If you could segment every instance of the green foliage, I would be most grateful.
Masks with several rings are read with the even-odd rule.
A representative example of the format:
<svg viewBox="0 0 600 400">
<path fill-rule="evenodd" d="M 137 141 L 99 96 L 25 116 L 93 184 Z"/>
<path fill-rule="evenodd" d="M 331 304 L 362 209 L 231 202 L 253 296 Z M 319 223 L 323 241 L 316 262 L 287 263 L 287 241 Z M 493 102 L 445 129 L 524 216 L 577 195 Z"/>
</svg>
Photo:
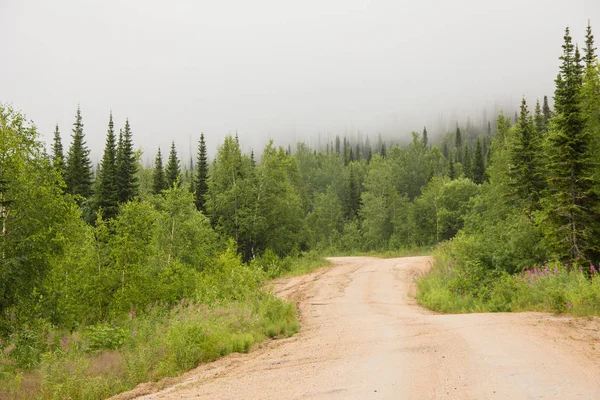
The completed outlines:
<svg viewBox="0 0 600 400">
<path fill-rule="evenodd" d="M 195 203 L 198 210 L 201 211 L 206 212 L 206 198 L 208 191 L 208 164 L 206 144 L 205 143 L 203 134 L 200 135 L 198 150 L 198 155 L 196 169 L 196 173 L 193 181 L 194 183 Z"/>
<path fill-rule="evenodd" d="M 119 194 L 117 184 L 117 162 L 116 164 L 117 149 L 116 138 L 114 132 L 112 113 L 110 115 L 104 153 L 101 163 L 101 168 L 98 174 L 98 178 L 99 183 L 96 195 L 97 206 L 100 208 L 103 218 L 108 219 L 113 218 L 116 214 L 118 210 Z"/>
<path fill-rule="evenodd" d="M 124 130 L 120 133 L 116 155 L 116 183 L 119 202 L 124 203 L 131 200 L 137 196 L 139 192 L 139 184 L 137 178 L 137 163 L 135 154 L 133 147 L 132 133 L 128 119 L 126 119 Z"/>
<path fill-rule="evenodd" d="M 160 194 L 164 190 L 168 189 L 165 173 L 163 166 L 161 150 L 158 147 L 158 151 L 155 159 L 155 163 L 153 172 L 152 185 L 152 194 Z"/>
<path fill-rule="evenodd" d="M 82 115 L 79 106 L 76 113 L 76 118 L 73 129 L 72 142 L 68 152 L 66 163 L 66 168 L 64 176 L 67 192 L 75 196 L 80 196 L 80 198 L 86 199 L 92 195 L 92 165 L 89 156 L 90 152 L 86 145 L 83 129 Z"/>
<path fill-rule="evenodd" d="M 176 185 L 181 185 L 180 174 L 181 176 L 180 162 L 178 158 L 177 153 L 174 142 L 172 142 L 171 149 L 169 155 L 168 161 L 166 165 L 165 170 L 166 183 L 167 187 L 173 187 Z"/>
</svg>

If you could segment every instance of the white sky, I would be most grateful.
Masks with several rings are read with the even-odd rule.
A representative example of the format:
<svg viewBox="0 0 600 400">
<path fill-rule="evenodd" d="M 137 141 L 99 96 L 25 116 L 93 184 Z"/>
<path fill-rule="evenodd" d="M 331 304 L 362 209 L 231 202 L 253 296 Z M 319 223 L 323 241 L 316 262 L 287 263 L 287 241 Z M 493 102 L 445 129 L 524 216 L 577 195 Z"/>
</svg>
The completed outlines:
<svg viewBox="0 0 600 400">
<path fill-rule="evenodd" d="M 35 121 L 47 142 L 57 122 L 67 147 L 77 104 L 81 105 L 87 139 L 95 162 L 101 156 L 110 109 L 119 127 L 129 116 L 136 146 L 144 148 L 150 160 L 159 144 L 165 154 L 173 138 L 184 161 L 189 157 L 189 141 L 195 149 L 200 132 L 205 132 L 211 153 L 226 134 L 238 132 L 243 146 L 259 150 L 270 136 L 280 144 L 340 133 L 346 130 L 375 136 L 379 132 L 401 137 L 429 123 L 431 133 L 441 112 L 449 119 L 503 104 L 516 105 L 523 94 L 531 100 L 553 92 L 553 80 L 557 72 L 564 28 L 569 25 L 575 40 L 582 44 L 588 17 L 600 43 L 600 1 L 499 1 L 465 0 L 446 1 L 342 0 L 167 1 L 149 0 L 0 0 L 0 102 L 10 102 Z"/>
</svg>

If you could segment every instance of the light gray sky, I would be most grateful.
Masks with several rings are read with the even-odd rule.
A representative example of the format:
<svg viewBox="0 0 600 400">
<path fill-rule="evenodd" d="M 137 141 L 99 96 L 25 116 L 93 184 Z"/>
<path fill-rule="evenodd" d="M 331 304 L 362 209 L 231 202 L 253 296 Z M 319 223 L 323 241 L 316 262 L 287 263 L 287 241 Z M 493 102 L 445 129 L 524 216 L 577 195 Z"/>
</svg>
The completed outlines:
<svg viewBox="0 0 600 400">
<path fill-rule="evenodd" d="M 350 131 L 376 136 L 377 132 L 402 136 L 429 123 L 429 131 L 435 133 L 434 121 L 443 113 L 447 120 L 470 113 L 477 119 L 482 109 L 507 104 L 515 107 L 523 94 L 533 100 L 553 91 L 553 79 L 557 74 L 564 27 L 570 25 L 574 39 L 582 44 L 588 17 L 600 43 L 600 1 L 496 0 L 413 1 L 391 0 L 253 0 L 188 1 L 178 0 L 0 0 L 0 102 L 9 102 L 26 113 L 37 125 L 48 143 L 57 122 L 67 147 L 77 104 L 81 104 L 86 136 L 95 162 L 101 157 L 110 109 L 119 128 L 129 116 L 137 148 L 141 146 L 151 160 L 159 144 L 165 153 L 173 138 L 183 159 L 189 157 L 189 141 L 195 149 L 200 132 L 205 133 L 211 154 L 226 134 L 238 131 L 243 146 L 259 149 L 270 136 L 282 144 Z"/>
</svg>

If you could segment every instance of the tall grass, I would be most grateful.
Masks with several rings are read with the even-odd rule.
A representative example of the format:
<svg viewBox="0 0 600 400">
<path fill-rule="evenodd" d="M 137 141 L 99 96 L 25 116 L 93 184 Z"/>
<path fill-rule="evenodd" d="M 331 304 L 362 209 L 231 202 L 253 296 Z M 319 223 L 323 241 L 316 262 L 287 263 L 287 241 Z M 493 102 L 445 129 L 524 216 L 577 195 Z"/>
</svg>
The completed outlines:
<svg viewBox="0 0 600 400">
<path fill-rule="evenodd" d="M 511 275 L 503 271 L 486 271 L 481 264 L 475 261 L 456 263 L 442 257 L 437 259 L 432 269 L 417 280 L 417 299 L 419 303 L 433 310 L 450 313 L 517 311 L 538 311 L 564 313 L 580 316 L 600 315 L 600 274 L 595 266 L 590 266 L 590 270 L 574 269 L 556 262 L 551 262 L 541 266 L 527 269 L 521 273 Z"/>
<path fill-rule="evenodd" d="M 32 326 L 11 337 L 11 342 L 0 344 L 0 398 L 29 399 L 101 399 L 133 388 L 140 383 L 175 376 L 196 366 L 233 352 L 247 352 L 266 338 L 289 337 L 299 330 L 295 305 L 284 301 L 261 289 L 265 280 L 273 277 L 303 274 L 329 263 L 314 253 L 295 259 L 273 260 L 256 260 L 255 265 L 243 266 L 225 258 L 221 271 L 202 276 L 199 280 L 196 298 L 192 300 L 182 300 L 176 307 L 168 309 L 157 305 L 147 310 L 133 311 L 113 321 L 80 328 L 73 332 L 64 331 L 41 320 L 39 326 Z"/>
</svg>

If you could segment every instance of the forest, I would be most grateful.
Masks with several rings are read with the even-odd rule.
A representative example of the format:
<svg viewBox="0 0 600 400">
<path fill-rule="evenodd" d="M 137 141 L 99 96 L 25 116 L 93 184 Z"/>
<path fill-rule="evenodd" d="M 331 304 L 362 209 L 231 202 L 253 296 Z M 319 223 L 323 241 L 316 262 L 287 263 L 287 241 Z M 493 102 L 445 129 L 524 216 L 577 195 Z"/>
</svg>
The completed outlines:
<svg viewBox="0 0 600 400">
<path fill-rule="evenodd" d="M 8 104 L 0 105 L 0 211 L 2 222 L 0 241 L 0 392 L 19 398 L 103 398 L 134 387 L 138 383 L 174 375 L 231 352 L 245 352 L 266 338 L 291 336 L 300 329 L 294 305 L 277 298 L 264 286 L 269 280 L 287 274 L 298 274 L 325 265 L 320 257 L 339 254 L 389 254 L 431 250 L 436 260 L 431 272 L 418 278 L 418 302 L 432 309 L 448 312 L 539 310 L 587 315 L 600 315 L 600 164 L 600 70 L 590 24 L 581 51 L 566 28 L 553 98 L 523 99 L 519 110 L 506 110 L 483 124 L 456 124 L 456 130 L 429 137 L 426 127 L 406 141 L 379 138 L 377 143 L 338 136 L 322 148 L 312 148 L 305 143 L 286 149 L 270 141 L 258 156 L 243 151 L 237 136 L 226 136 L 210 162 L 203 134 L 199 136 L 196 161 L 183 165 L 174 143 L 164 156 L 159 148 L 153 166 L 144 167 L 135 144 L 135 126 L 127 120 L 118 132 L 109 112 L 105 147 L 100 165 L 93 167 L 85 137 L 83 109 L 77 109 L 69 148 L 65 151 L 58 125 L 48 154 L 34 123 Z"/>
</svg>

